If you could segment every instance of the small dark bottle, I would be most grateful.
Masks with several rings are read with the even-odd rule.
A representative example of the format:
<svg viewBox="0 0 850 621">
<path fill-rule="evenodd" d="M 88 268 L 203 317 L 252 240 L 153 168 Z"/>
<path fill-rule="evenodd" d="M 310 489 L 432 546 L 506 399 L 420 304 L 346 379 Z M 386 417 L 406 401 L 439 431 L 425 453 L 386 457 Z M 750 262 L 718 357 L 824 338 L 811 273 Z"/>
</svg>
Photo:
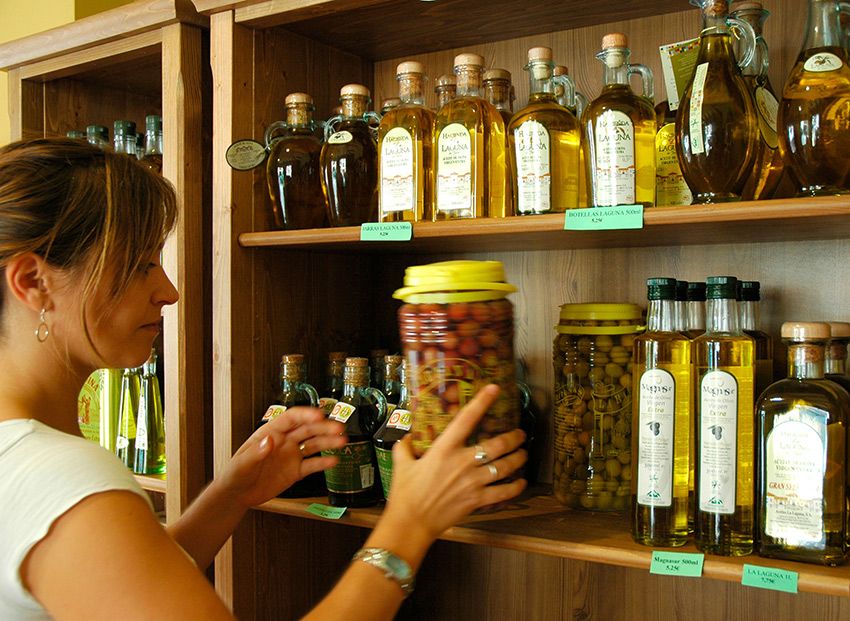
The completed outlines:
<svg viewBox="0 0 850 621">
<path fill-rule="evenodd" d="M 400 405 L 402 385 L 401 372 L 403 357 L 399 355 L 385 355 L 384 360 L 383 386 L 382 390 L 388 402 L 388 414 L 392 413 L 393 409 Z"/>
<path fill-rule="evenodd" d="M 346 352 L 337 351 L 328 353 L 328 361 L 326 373 L 326 384 L 323 392 L 324 396 L 319 399 L 319 406 L 324 412 L 326 416 L 330 414 L 335 404 L 342 398 L 344 381 L 344 374 L 345 360 L 347 356 Z"/>
<path fill-rule="evenodd" d="M 369 363 L 371 371 L 370 378 L 370 387 L 383 391 L 385 387 L 385 357 L 390 353 L 385 349 L 372 349 L 369 355 Z"/>
<path fill-rule="evenodd" d="M 388 412 L 383 423 L 375 434 L 373 439 L 379 470 L 384 497 L 388 497 L 392 479 L 393 466 L 392 451 L 394 444 L 405 436 L 410 430 L 412 422 L 412 414 L 410 410 L 409 395 L 407 384 L 407 363 L 401 363 L 395 371 L 398 387 L 398 398 L 397 407 Z M 386 356 L 390 358 L 401 358 L 401 356 Z"/>
</svg>

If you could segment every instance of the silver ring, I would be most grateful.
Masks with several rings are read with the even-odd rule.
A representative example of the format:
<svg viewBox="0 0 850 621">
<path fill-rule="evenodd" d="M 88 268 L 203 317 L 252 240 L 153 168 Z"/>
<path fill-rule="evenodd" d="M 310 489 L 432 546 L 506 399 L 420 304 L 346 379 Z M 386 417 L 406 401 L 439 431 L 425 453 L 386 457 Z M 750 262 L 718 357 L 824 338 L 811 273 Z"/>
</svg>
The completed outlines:
<svg viewBox="0 0 850 621">
<path fill-rule="evenodd" d="M 499 476 L 498 470 L 496 466 L 492 463 L 488 464 L 488 469 L 491 475 L 494 480 L 498 480 Z"/>
<path fill-rule="evenodd" d="M 476 444 L 474 448 L 475 448 L 474 460 L 477 465 L 481 465 L 486 464 L 489 460 L 487 453 L 481 445 Z"/>
<path fill-rule="evenodd" d="M 305 450 L 306 445 L 306 441 L 302 442 L 299 446 L 299 452 L 301 453 L 302 459 L 306 457 Z"/>
</svg>

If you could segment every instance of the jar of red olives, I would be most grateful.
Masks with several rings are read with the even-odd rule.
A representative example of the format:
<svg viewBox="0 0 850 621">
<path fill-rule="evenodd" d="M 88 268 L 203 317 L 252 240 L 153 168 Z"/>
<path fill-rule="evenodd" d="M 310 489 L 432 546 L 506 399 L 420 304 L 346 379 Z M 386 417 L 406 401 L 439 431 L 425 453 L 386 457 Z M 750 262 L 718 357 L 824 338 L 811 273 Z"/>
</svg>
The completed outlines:
<svg viewBox="0 0 850 621">
<path fill-rule="evenodd" d="M 513 305 L 505 298 L 517 288 L 505 282 L 503 263 L 495 261 L 449 261 L 406 268 L 404 287 L 394 292 L 394 297 L 405 302 L 398 314 L 401 340 L 409 373 L 408 378 L 413 417 L 411 432 L 414 448 L 423 453 L 454 416 L 476 392 L 490 382 L 499 385 L 502 391 L 471 439 L 471 444 L 519 427 L 519 402 L 513 353 Z"/>
<path fill-rule="evenodd" d="M 641 307 L 631 304 L 564 304 L 561 309 L 553 350 L 554 379 L 554 448 L 553 492 L 559 502 L 573 508 L 602 511 L 627 509 L 629 505 L 631 473 L 631 435 L 632 403 L 631 394 L 632 352 L 634 337 L 645 329 Z"/>
</svg>

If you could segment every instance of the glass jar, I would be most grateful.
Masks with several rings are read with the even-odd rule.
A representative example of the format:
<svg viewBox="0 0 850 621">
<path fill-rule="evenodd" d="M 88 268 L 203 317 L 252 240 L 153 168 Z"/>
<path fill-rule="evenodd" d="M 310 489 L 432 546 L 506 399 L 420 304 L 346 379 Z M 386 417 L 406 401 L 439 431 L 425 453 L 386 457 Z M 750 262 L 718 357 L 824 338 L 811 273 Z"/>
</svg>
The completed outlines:
<svg viewBox="0 0 850 621">
<path fill-rule="evenodd" d="M 625 510 L 629 507 L 631 479 L 631 438 L 632 420 L 631 375 L 633 364 L 633 344 L 635 336 L 645 330 L 641 308 L 633 304 L 563 304 L 553 348 L 554 382 L 554 454 L 553 491 L 557 500 L 568 507 L 592 510 Z"/>
<path fill-rule="evenodd" d="M 406 302 L 399 310 L 400 335 L 409 372 L 408 379 L 412 410 L 415 414 L 411 432 L 415 450 L 420 453 L 426 450 L 459 410 L 487 383 L 500 385 L 501 393 L 470 439 L 471 445 L 519 426 L 519 402 L 513 353 L 513 306 L 505 297 L 517 288 L 505 282 L 503 264 L 495 261 L 449 261 L 407 268 L 403 288 L 396 291 L 393 296 Z"/>
</svg>

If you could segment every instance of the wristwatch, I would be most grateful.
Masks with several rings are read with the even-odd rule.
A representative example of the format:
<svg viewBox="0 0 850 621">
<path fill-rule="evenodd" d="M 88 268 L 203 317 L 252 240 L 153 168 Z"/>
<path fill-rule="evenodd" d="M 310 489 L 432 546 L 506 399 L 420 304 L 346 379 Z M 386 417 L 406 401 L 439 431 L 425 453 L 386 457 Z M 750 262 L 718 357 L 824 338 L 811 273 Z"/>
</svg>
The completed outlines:
<svg viewBox="0 0 850 621">
<path fill-rule="evenodd" d="M 384 572 L 386 577 L 396 582 L 402 589 L 406 597 L 413 593 L 415 580 L 413 573 L 408 563 L 391 552 L 385 549 L 379 548 L 362 548 L 353 557 L 352 561 L 361 561 L 374 566 Z"/>
</svg>

